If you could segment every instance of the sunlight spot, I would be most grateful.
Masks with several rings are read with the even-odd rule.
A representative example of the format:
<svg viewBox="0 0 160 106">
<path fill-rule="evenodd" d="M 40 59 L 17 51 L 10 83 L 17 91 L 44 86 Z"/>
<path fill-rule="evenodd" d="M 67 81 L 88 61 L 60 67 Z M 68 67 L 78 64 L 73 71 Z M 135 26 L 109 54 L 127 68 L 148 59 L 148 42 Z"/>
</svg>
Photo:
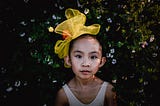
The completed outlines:
<svg viewBox="0 0 160 106">
<path fill-rule="evenodd" d="M 110 58 L 113 58 L 114 56 L 115 55 L 111 55 Z"/>
<path fill-rule="evenodd" d="M 3 95 L 3 98 L 7 98 L 7 96 L 5 95 Z"/>
<path fill-rule="evenodd" d="M 84 13 L 87 14 L 89 13 L 89 9 L 85 8 Z"/>
<path fill-rule="evenodd" d="M 56 80 L 51 81 L 54 83 L 55 83 L 58 81 Z"/>
<path fill-rule="evenodd" d="M 122 76 L 122 79 L 127 80 L 128 78 L 124 76 Z"/>
<path fill-rule="evenodd" d="M 77 3 L 78 7 L 82 7 L 80 8 L 84 7 L 80 4 L 79 0 L 77 0 Z"/>
<path fill-rule="evenodd" d="M 134 74 L 130 76 L 130 78 L 134 78 L 136 76 Z"/>
<path fill-rule="evenodd" d="M 107 58 L 111 57 L 111 53 L 106 53 L 106 56 Z"/>
<path fill-rule="evenodd" d="M 111 81 L 113 82 L 111 83 L 116 83 L 118 81 L 115 79 Z"/>
<path fill-rule="evenodd" d="M 96 19 L 99 19 L 103 16 L 100 15 L 96 17 L 98 18 Z"/>
<path fill-rule="evenodd" d="M 148 82 L 146 81 L 143 82 L 144 85 L 148 85 Z"/>
<path fill-rule="evenodd" d="M 24 0 L 25 3 L 28 3 L 30 1 L 28 0 Z"/>
<path fill-rule="evenodd" d="M 53 64 L 53 61 L 49 61 L 48 64 L 49 65 Z"/>
<path fill-rule="evenodd" d="M 32 19 L 29 21 L 34 22 L 35 22 L 35 19 Z"/>
<path fill-rule="evenodd" d="M 141 43 L 141 47 L 144 48 L 149 45 L 148 44 L 145 40 L 144 42 Z"/>
<path fill-rule="evenodd" d="M 26 33 L 24 32 L 22 33 L 20 33 L 20 37 L 24 37 Z"/>
<path fill-rule="evenodd" d="M 112 64 L 116 64 L 117 62 L 117 60 L 116 59 L 112 59 Z"/>
<path fill-rule="evenodd" d="M 29 44 L 30 43 L 34 42 L 33 41 L 33 40 L 30 36 L 28 39 Z"/>
<path fill-rule="evenodd" d="M 3 67 L 1 67 L 1 73 L 4 74 L 7 72 L 7 71 L 8 70 Z"/>
<path fill-rule="evenodd" d="M 106 5 L 108 5 L 108 2 L 103 3 Z"/>
<path fill-rule="evenodd" d="M 54 20 L 58 18 L 54 15 L 56 14 L 53 14 L 52 16 L 52 20 L 53 18 Z"/>
<path fill-rule="evenodd" d="M 156 53 L 152 53 L 152 57 L 157 57 L 158 54 Z"/>
<path fill-rule="evenodd" d="M 39 78 L 36 80 L 39 82 L 42 80 Z"/>
<path fill-rule="evenodd" d="M 110 23 L 112 23 L 112 22 L 111 18 L 109 18 L 106 20 Z"/>
<path fill-rule="evenodd" d="M 132 53 L 135 53 L 137 51 L 133 50 L 132 49 Z"/>
<path fill-rule="evenodd" d="M 45 103 L 43 106 L 47 106 Z"/>
<path fill-rule="evenodd" d="M 45 10 L 42 12 L 45 14 L 48 12 Z"/>
<path fill-rule="evenodd" d="M 26 80 L 23 85 L 26 86 L 28 84 Z"/>
<path fill-rule="evenodd" d="M 48 29 L 49 32 L 54 32 L 54 28 L 50 26 Z"/>
<path fill-rule="evenodd" d="M 47 25 L 51 23 L 48 21 L 46 21 L 45 24 L 47 24 Z"/>
<path fill-rule="evenodd" d="M 153 34 L 150 38 L 149 42 L 152 42 L 156 39 L 155 38 Z"/>
<path fill-rule="evenodd" d="M 58 7 L 58 4 L 56 3 L 53 5 L 56 7 Z"/>
<path fill-rule="evenodd" d="M 138 91 L 140 92 L 138 93 L 143 93 L 145 91 L 142 89 Z"/>
<path fill-rule="evenodd" d="M 57 15 L 57 19 L 60 20 L 62 18 L 58 16 Z"/>
<path fill-rule="evenodd" d="M 115 53 L 115 49 L 113 47 L 111 50 L 110 48 L 110 53 Z"/>
<path fill-rule="evenodd" d="M 15 85 L 15 87 L 19 87 L 21 85 L 21 81 L 15 81 L 14 87 Z"/>
<path fill-rule="evenodd" d="M 106 27 L 106 32 L 108 32 L 110 28 L 110 26 Z"/>
<path fill-rule="evenodd" d="M 60 10 L 64 9 L 64 7 L 60 6 L 59 7 Z"/>
<path fill-rule="evenodd" d="M 13 87 L 9 87 L 5 90 L 8 92 L 11 92 L 13 89 Z"/>
<path fill-rule="evenodd" d="M 20 22 L 21 25 L 26 26 L 28 24 L 24 21 Z"/>
</svg>

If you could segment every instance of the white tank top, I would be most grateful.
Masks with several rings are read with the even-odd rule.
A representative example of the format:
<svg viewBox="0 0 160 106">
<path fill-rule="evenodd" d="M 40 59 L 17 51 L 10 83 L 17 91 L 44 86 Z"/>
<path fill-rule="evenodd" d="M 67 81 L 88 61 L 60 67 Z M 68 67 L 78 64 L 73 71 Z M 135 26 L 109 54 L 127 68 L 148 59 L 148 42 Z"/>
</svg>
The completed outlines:
<svg viewBox="0 0 160 106">
<path fill-rule="evenodd" d="M 66 94 L 69 101 L 69 105 L 72 106 L 103 106 L 104 104 L 105 94 L 108 83 L 106 82 L 104 82 L 101 86 L 101 87 L 96 97 L 91 103 L 87 104 L 85 104 L 79 101 L 75 96 L 70 89 L 66 83 L 63 87 L 63 88 Z"/>
</svg>

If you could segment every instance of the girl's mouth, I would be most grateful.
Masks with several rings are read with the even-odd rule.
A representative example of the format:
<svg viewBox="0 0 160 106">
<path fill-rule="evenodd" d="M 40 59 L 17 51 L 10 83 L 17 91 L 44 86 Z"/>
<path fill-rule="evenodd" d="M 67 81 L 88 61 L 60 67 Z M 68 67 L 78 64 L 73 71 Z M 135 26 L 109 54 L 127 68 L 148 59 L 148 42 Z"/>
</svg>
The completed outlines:
<svg viewBox="0 0 160 106">
<path fill-rule="evenodd" d="M 85 70 L 81 70 L 83 71 L 79 71 L 84 75 L 87 75 L 91 73 L 91 71 Z"/>
</svg>

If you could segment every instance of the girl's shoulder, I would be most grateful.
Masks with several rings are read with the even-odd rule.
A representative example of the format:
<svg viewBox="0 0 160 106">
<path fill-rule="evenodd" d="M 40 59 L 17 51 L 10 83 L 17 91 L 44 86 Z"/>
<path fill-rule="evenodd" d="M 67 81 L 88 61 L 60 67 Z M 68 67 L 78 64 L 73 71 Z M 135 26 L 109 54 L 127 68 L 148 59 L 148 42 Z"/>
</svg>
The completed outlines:
<svg viewBox="0 0 160 106">
<path fill-rule="evenodd" d="M 112 104 L 112 106 L 117 106 L 117 97 L 116 92 L 114 87 L 111 83 L 107 82 L 108 83 L 107 86 L 105 95 L 106 101 L 109 103 L 107 104 Z"/>
<path fill-rule="evenodd" d="M 56 106 L 64 106 L 68 105 L 68 101 L 67 97 L 63 88 L 62 88 L 58 91 L 56 99 L 55 103 L 56 101 Z"/>
</svg>

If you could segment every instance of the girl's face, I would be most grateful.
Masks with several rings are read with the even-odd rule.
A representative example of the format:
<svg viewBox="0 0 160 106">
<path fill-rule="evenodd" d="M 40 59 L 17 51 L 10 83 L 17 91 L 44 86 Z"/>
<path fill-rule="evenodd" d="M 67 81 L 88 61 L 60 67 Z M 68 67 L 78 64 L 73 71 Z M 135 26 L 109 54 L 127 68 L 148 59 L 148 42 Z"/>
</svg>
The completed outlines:
<svg viewBox="0 0 160 106">
<path fill-rule="evenodd" d="M 72 69 L 76 76 L 77 77 L 81 79 L 87 79 L 93 77 L 93 75 L 97 73 L 98 69 L 102 66 L 103 66 L 106 60 L 105 57 L 102 57 L 102 48 L 96 39 L 95 39 L 91 37 L 84 37 L 86 38 L 77 39 L 74 43 L 72 48 L 70 52 L 70 57 L 68 56 L 67 62 L 65 61 L 67 63 L 70 65 L 71 65 Z"/>
</svg>

